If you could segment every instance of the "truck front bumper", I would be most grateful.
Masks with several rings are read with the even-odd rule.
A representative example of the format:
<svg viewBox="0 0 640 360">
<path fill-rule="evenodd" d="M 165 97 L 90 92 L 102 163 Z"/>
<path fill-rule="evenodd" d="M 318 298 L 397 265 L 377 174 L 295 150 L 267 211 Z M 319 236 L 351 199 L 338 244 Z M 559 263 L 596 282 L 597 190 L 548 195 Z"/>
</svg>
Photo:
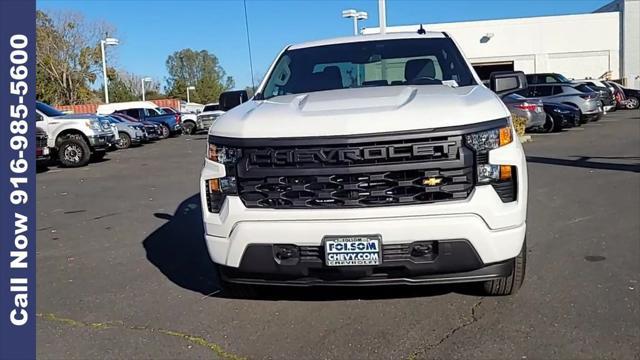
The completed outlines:
<svg viewBox="0 0 640 360">
<path fill-rule="evenodd" d="M 115 136 L 110 133 L 101 134 L 88 137 L 89 143 L 92 149 L 97 150 L 104 150 L 108 149 L 111 145 L 115 144 Z"/>
<path fill-rule="evenodd" d="M 477 185 L 467 199 L 426 204 L 356 208 L 312 209 L 274 209 L 246 208 L 239 196 L 227 196 L 218 213 L 209 212 L 204 180 L 224 176 L 224 167 L 207 160 L 201 174 L 201 198 L 206 242 L 211 259 L 220 266 L 221 274 L 227 281 L 252 284 L 305 285 L 404 284 L 480 281 L 511 274 L 513 260 L 522 250 L 526 232 L 527 178 L 526 162 L 521 144 L 515 141 L 511 144 L 489 152 L 489 162 L 493 164 L 510 164 L 516 166 L 517 194 L 515 201 L 504 203 L 491 185 Z M 354 236 L 369 234 L 379 235 L 381 248 L 381 264 L 373 266 L 359 266 L 337 267 L 325 265 L 324 240 L 327 236 Z M 283 246 L 290 246 L 299 259 L 284 262 L 276 255 Z M 413 256 L 411 250 L 416 243 L 430 245 L 433 251 L 425 256 Z M 401 258 L 391 256 L 401 252 Z"/>
</svg>

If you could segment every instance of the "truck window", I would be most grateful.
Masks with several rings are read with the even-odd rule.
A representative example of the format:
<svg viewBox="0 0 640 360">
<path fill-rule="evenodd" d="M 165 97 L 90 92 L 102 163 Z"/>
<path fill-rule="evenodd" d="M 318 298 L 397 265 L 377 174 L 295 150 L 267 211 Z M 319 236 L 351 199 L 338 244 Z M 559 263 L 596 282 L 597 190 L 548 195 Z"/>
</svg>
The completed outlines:
<svg viewBox="0 0 640 360">
<path fill-rule="evenodd" d="M 152 108 L 146 108 L 141 110 L 145 111 L 144 112 L 145 116 L 153 116 L 162 115 L 158 111 Z"/>
<path fill-rule="evenodd" d="M 219 109 L 219 104 L 214 104 L 210 105 L 207 105 L 203 108 L 203 112 L 214 111 L 218 111 Z"/>
<path fill-rule="evenodd" d="M 140 115 L 138 109 L 128 109 L 123 111 L 125 114 L 134 118 L 139 119 L 140 117 Z"/>
<path fill-rule="evenodd" d="M 349 88 L 398 85 L 441 85 L 443 81 L 453 81 L 459 86 L 467 86 L 476 84 L 466 63 L 450 38 L 426 38 L 424 39 L 403 39 L 354 42 L 288 50 L 279 58 L 269 78 L 263 91 L 264 98 L 290 94 Z"/>
</svg>

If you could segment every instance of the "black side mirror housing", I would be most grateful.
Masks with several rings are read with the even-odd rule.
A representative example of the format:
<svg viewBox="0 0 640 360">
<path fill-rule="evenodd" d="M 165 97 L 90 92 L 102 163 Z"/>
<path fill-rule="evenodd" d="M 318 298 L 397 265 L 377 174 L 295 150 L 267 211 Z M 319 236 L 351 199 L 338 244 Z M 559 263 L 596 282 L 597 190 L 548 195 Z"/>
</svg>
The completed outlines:
<svg viewBox="0 0 640 360">
<path fill-rule="evenodd" d="M 500 95 L 503 95 L 511 93 L 527 88 L 528 86 L 527 80 L 525 74 L 521 71 L 499 71 L 497 72 L 492 72 L 490 75 L 489 85 L 491 90 Z"/>
<path fill-rule="evenodd" d="M 221 111 L 227 111 L 249 100 L 248 94 L 246 90 L 238 90 L 236 91 L 229 91 L 221 93 L 219 97 L 219 106 Z"/>
</svg>

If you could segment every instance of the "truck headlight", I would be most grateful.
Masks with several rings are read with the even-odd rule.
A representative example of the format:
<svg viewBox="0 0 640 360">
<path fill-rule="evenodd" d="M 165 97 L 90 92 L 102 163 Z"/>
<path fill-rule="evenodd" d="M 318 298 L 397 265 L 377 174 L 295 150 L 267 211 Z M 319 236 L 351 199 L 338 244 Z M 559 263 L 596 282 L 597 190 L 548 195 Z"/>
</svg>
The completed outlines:
<svg viewBox="0 0 640 360">
<path fill-rule="evenodd" d="M 220 178 L 209 179 L 205 182 L 208 210 L 213 213 L 218 213 L 227 195 L 234 195 L 238 193 L 236 176 L 235 175 L 235 166 L 242 156 L 242 150 L 238 148 L 215 145 L 216 144 L 208 144 L 207 157 L 210 160 L 225 165 L 227 169 L 227 176 Z"/>
<path fill-rule="evenodd" d="M 89 120 L 91 121 L 86 121 L 85 124 L 87 127 L 95 131 L 100 131 L 101 129 L 100 124 L 98 121 L 94 120 Z"/>
<path fill-rule="evenodd" d="M 226 165 L 232 165 L 237 163 L 242 156 L 242 150 L 238 148 L 228 147 L 224 146 L 220 146 L 213 144 L 208 144 L 207 158 L 212 161 L 220 163 Z"/>
<path fill-rule="evenodd" d="M 466 142 L 478 153 L 492 150 L 508 144 L 513 141 L 512 126 L 504 126 L 506 127 L 497 128 L 478 132 L 465 135 Z"/>
<path fill-rule="evenodd" d="M 477 166 L 476 170 L 477 182 L 478 185 L 491 185 L 503 202 L 511 202 L 516 200 L 517 190 L 516 166 L 505 164 L 490 164 L 488 155 L 489 151 L 496 149 L 511 143 L 513 140 L 513 131 L 511 125 L 502 127 L 465 135 L 465 140 L 468 146 L 474 150 L 476 157 L 476 162 Z"/>
</svg>

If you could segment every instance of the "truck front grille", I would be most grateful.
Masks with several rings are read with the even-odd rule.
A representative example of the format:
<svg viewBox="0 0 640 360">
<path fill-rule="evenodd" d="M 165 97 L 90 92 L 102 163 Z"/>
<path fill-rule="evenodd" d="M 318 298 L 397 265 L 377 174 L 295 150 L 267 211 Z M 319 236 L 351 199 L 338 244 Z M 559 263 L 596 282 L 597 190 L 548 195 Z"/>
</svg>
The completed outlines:
<svg viewBox="0 0 640 360">
<path fill-rule="evenodd" d="M 239 182 L 239 195 L 246 207 L 273 208 L 324 208 L 399 205 L 465 199 L 473 189 L 473 174 L 472 167 L 453 169 L 406 170 L 342 175 L 288 176 L 265 177 L 260 179 L 244 179 Z"/>
<path fill-rule="evenodd" d="M 317 142 L 309 144 L 302 142 L 293 143 L 279 142 L 262 146 L 242 147 L 243 156 L 236 167 L 230 170 L 237 176 L 238 194 L 247 208 L 353 208 L 430 203 L 466 199 L 472 191 L 475 180 L 473 152 L 464 145 L 461 134 L 446 135 L 419 134 L 386 136 L 369 136 L 363 139 L 350 139 L 341 143 L 339 139 L 327 139 L 326 144 Z"/>
<path fill-rule="evenodd" d="M 36 137 L 36 147 L 38 148 L 42 148 L 47 147 L 47 138 L 46 134 L 40 135 L 39 133 Z"/>
</svg>

